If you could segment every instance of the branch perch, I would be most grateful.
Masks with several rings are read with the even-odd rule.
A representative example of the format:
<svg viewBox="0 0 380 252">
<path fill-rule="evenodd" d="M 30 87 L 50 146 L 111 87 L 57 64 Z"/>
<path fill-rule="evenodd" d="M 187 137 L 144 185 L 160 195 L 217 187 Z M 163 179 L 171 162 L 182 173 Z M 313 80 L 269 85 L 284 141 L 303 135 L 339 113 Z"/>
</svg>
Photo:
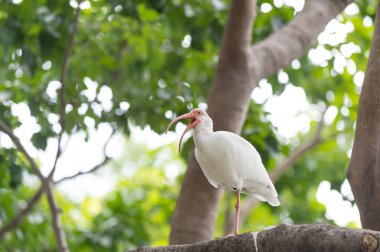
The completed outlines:
<svg viewBox="0 0 380 252">
<path fill-rule="evenodd" d="M 336 252 L 349 251 L 378 251 L 380 242 L 380 232 L 370 230 L 356 229 L 351 229 L 339 227 L 335 227 L 328 224 L 320 223 L 316 224 L 294 225 L 283 224 L 271 229 L 253 233 L 251 232 L 235 236 L 198 243 L 181 245 L 176 245 L 161 247 L 142 247 L 129 252 L 165 252 L 169 251 L 182 252 L 193 251 L 191 252 L 210 251 L 232 251 L 273 252 L 292 251 L 296 252 L 313 251 L 332 251 Z"/>
</svg>

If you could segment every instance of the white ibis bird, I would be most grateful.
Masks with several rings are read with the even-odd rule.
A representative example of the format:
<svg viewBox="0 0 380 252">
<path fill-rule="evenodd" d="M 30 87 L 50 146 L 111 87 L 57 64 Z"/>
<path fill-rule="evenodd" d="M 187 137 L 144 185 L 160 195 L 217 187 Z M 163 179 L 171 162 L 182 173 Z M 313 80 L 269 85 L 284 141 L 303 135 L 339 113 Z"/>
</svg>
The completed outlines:
<svg viewBox="0 0 380 252">
<path fill-rule="evenodd" d="M 211 185 L 215 187 L 224 186 L 237 192 L 237 201 L 235 207 L 236 211 L 234 229 L 234 235 L 238 234 L 239 215 L 240 205 L 240 192 L 254 195 L 259 200 L 268 202 L 271 206 L 276 206 L 280 205 L 277 192 L 262 162 L 259 154 L 255 148 L 247 141 L 243 138 L 233 133 L 225 131 L 213 131 L 213 124 L 212 120 L 204 110 L 199 109 L 195 109 L 190 112 L 174 119 L 165 130 L 165 134 L 173 124 L 183 119 L 190 119 L 190 122 L 181 137 L 179 144 L 179 152 L 181 152 L 181 144 L 183 137 L 187 131 L 194 127 L 194 132 L 193 137 L 195 145 L 195 156 L 205 176 Z"/>
</svg>

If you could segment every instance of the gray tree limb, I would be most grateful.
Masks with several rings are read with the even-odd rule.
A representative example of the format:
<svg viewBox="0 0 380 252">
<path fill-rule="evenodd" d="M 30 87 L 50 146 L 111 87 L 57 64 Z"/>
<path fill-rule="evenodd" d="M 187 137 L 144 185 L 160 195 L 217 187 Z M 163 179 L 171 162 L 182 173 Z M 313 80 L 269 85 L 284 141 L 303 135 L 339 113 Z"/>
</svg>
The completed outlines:
<svg viewBox="0 0 380 252">
<path fill-rule="evenodd" d="M 335 227 L 328 224 L 321 223 L 317 224 L 293 225 L 282 224 L 274 228 L 258 232 L 251 232 L 231 237 L 192 244 L 165 246 L 167 247 L 142 247 L 129 252 L 161 252 L 167 251 L 186 252 L 190 251 L 195 252 L 229 251 L 276 252 L 289 251 L 300 252 L 311 251 L 338 252 L 345 251 L 349 252 L 354 251 L 379 251 L 380 237 L 380 232 L 370 230 L 356 229 L 351 229 L 339 227 Z"/>
<path fill-rule="evenodd" d="M 281 29 L 260 42 L 252 46 L 253 55 L 257 58 L 258 65 L 258 69 L 256 69 L 256 78 L 260 79 L 265 78 L 275 73 L 286 66 L 291 63 L 291 61 L 300 57 L 308 50 L 315 40 L 320 32 L 321 32 L 331 19 L 343 11 L 346 6 L 354 0 L 310 0 L 305 2 L 305 5 L 302 11 L 296 15 L 292 21 Z"/>
</svg>

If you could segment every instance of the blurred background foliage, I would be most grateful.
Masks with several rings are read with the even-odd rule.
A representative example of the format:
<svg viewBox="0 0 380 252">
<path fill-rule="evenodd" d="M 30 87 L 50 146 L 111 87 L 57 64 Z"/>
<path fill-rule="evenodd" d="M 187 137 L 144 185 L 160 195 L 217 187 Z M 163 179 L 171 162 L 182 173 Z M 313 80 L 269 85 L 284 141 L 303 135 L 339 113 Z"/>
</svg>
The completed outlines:
<svg viewBox="0 0 380 252">
<path fill-rule="evenodd" d="M 95 0 L 81 2 L 82 11 L 69 67 L 66 93 L 67 135 L 89 131 L 105 123 L 114 126 L 124 137 L 128 148 L 120 159 L 114 161 L 105 169 L 105 174 L 118 174 L 114 187 L 106 196 L 100 198 L 89 196 L 77 203 L 61 190 L 57 190 L 58 202 L 63 211 L 63 223 L 72 251 L 118 251 L 143 245 L 167 245 L 171 218 L 185 168 L 185 163 L 192 148 L 192 141 L 186 141 L 182 157 L 178 156 L 176 142 L 153 148 L 130 141 L 131 124 L 137 127 L 148 127 L 158 133 L 163 132 L 169 120 L 205 102 L 218 58 L 218 50 L 227 16 L 229 1 L 221 0 L 194 1 L 168 0 Z M 322 143 L 302 157 L 283 174 L 277 184 L 283 207 L 273 209 L 264 204 L 259 204 L 245 221 L 241 231 L 255 230 L 281 223 L 310 223 L 320 221 L 335 222 L 326 216 L 326 208 L 315 196 L 321 181 L 329 181 L 332 189 L 341 192 L 352 144 L 359 95 L 371 41 L 375 11 L 375 1 L 358 1 L 333 21 L 348 33 L 341 39 L 334 31 L 329 35 L 332 39 L 325 39 L 329 31 L 322 35 L 306 55 L 267 80 L 274 96 L 280 96 L 289 86 L 302 87 L 313 111 L 301 113 L 310 120 L 310 133 L 300 133 L 290 139 L 281 137 L 265 106 L 269 98 L 262 101 L 252 100 L 242 135 L 256 146 L 269 170 L 275 169 L 277 163 L 288 156 L 294 148 L 311 138 L 323 109 L 330 119 L 322 130 Z M 0 6 L 0 119 L 15 130 L 24 124 L 22 115 L 16 113 L 16 106 L 25 107 L 24 112 L 31 116 L 38 126 L 30 129 L 30 139 L 21 139 L 42 151 L 46 150 L 49 139 L 56 139 L 60 131 L 58 98 L 59 82 L 64 51 L 72 28 L 77 2 L 58 0 L 2 0 Z M 37 189 L 37 183 L 24 157 L 12 147 L 1 147 L 0 155 L 0 227 L 4 226 L 25 204 Z M 48 206 L 43 197 L 26 219 L 0 242 L 0 251 L 48 251 L 55 247 Z M 259 1 L 253 36 L 253 42 L 260 41 L 289 22 L 297 12 L 296 8 L 281 1 Z M 226 207 L 233 205 L 224 197 L 218 218 L 216 235 L 223 236 Z M 343 194 L 344 199 L 353 204 L 353 198 Z M 0 133 L 0 146 L 6 135 Z M 320 55 L 320 61 L 315 61 L 315 54 Z"/>
</svg>

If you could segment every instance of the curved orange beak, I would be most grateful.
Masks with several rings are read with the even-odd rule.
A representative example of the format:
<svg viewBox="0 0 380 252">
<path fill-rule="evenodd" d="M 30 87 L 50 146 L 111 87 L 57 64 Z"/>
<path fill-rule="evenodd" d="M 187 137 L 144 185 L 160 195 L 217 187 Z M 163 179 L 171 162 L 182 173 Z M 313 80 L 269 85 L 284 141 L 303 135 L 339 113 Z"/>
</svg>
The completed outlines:
<svg viewBox="0 0 380 252">
<path fill-rule="evenodd" d="M 192 112 L 185 114 L 178 117 L 172 120 L 168 126 L 165 130 L 165 133 L 167 133 L 167 132 L 171 126 L 180 120 L 185 119 L 190 119 L 190 122 L 183 133 L 180 139 L 179 146 L 179 154 L 181 154 L 181 146 L 182 140 L 184 136 L 191 128 L 195 127 L 197 123 L 196 122 L 196 118 L 193 112 Z"/>
</svg>

